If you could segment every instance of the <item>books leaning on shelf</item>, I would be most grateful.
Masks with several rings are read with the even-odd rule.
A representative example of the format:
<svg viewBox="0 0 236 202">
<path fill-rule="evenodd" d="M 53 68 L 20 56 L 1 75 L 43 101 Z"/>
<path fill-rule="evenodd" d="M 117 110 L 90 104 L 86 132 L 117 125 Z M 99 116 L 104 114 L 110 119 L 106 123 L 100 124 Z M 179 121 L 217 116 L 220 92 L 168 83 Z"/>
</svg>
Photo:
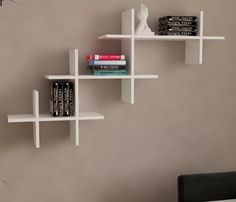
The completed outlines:
<svg viewBox="0 0 236 202">
<path fill-rule="evenodd" d="M 177 35 L 192 36 L 196 36 L 197 34 L 197 26 L 198 20 L 196 16 L 165 16 L 160 18 L 159 17 L 158 34 L 161 35 Z"/>
<path fill-rule="evenodd" d="M 61 117 L 66 116 L 73 116 L 74 114 L 74 90 L 73 83 L 69 82 L 54 81 L 50 83 L 50 111 L 51 115 L 56 117 L 59 116 Z"/>
<path fill-rule="evenodd" d="M 84 58 L 89 61 L 88 68 L 87 68 L 90 75 L 98 75 L 102 76 L 111 75 L 127 75 L 126 64 L 125 56 L 123 55 L 89 55 Z"/>
</svg>

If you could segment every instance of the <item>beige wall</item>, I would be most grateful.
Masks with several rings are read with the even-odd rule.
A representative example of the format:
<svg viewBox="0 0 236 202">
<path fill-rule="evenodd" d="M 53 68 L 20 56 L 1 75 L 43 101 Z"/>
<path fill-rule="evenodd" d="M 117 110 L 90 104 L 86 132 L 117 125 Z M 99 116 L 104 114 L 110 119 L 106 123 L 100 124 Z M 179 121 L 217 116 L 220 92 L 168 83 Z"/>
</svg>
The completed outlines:
<svg viewBox="0 0 236 202">
<path fill-rule="evenodd" d="M 177 192 L 176 179 L 179 174 L 201 172 L 236 170 L 236 80 L 235 51 L 236 43 L 235 14 L 236 0 L 209 0 L 205 1 L 193 0 L 147 0 L 150 10 L 150 26 L 155 29 L 158 16 L 169 14 L 193 14 L 202 9 L 205 13 L 205 34 L 226 36 L 226 41 L 206 42 L 204 49 L 204 65 L 184 65 L 184 42 L 138 42 L 136 62 L 138 73 L 159 73 L 160 80 L 137 81 L 135 89 L 135 106 L 120 102 L 120 81 L 81 81 L 81 109 L 102 112 L 106 120 L 85 122 L 81 122 L 81 144 L 79 148 L 75 148 L 73 143 L 69 141 L 69 132 L 67 123 L 44 123 L 41 130 L 42 136 L 42 146 L 40 150 L 35 149 L 32 142 L 32 124 L 7 124 L 7 114 L 24 113 L 31 113 L 31 92 L 33 88 L 39 89 L 41 112 L 48 112 L 48 83 L 44 78 L 45 74 L 66 73 L 68 68 L 68 49 L 78 47 L 81 56 L 91 53 L 120 53 L 120 43 L 115 41 L 99 41 L 96 36 L 106 33 L 120 33 L 120 12 L 133 7 L 137 8 L 142 1 L 133 0 L 20 0 L 21 5 L 15 5 L 6 0 L 4 7 L 0 8 L 0 173 L 0 202 L 155 202 L 177 202 Z M 81 65 L 85 70 L 85 63 L 81 61 Z"/>
</svg>

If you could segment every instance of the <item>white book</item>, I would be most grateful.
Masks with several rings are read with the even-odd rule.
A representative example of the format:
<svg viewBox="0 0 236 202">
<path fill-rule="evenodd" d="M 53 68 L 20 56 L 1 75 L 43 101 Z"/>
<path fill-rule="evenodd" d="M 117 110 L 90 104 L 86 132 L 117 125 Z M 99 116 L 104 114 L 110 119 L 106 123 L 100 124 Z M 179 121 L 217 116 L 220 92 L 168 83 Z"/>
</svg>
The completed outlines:
<svg viewBox="0 0 236 202">
<path fill-rule="evenodd" d="M 105 60 L 107 61 L 101 60 L 91 60 L 93 61 L 89 61 L 89 65 L 91 66 L 100 65 L 117 65 L 122 66 L 126 65 L 126 60 Z"/>
</svg>

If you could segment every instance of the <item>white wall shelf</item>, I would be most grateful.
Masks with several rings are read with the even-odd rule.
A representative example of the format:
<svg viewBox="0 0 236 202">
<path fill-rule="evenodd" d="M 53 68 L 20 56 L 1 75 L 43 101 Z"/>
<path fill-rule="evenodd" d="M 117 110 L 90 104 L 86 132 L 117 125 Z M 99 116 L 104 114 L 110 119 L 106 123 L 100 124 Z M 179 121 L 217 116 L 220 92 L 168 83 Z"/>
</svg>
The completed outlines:
<svg viewBox="0 0 236 202">
<path fill-rule="evenodd" d="M 198 18 L 198 32 L 197 36 L 173 36 L 157 35 L 151 36 L 153 35 L 135 35 L 134 27 L 135 23 L 135 9 L 130 9 L 130 10 L 123 12 L 121 17 L 122 19 L 122 29 L 121 34 L 106 34 L 98 37 L 99 39 L 112 40 L 122 40 L 122 53 L 129 53 L 130 58 L 133 63 L 131 64 L 131 68 L 135 68 L 134 61 L 135 53 L 134 51 L 135 41 L 145 40 L 160 41 L 185 41 L 185 64 L 202 64 L 203 52 L 203 42 L 206 40 L 223 40 L 226 38 L 223 36 L 203 36 L 203 11 L 200 11 Z"/>
<path fill-rule="evenodd" d="M 136 75 L 134 74 L 133 61 L 132 57 L 129 57 L 130 53 L 126 53 L 128 54 L 124 54 L 128 57 L 128 61 L 131 65 L 132 66 L 129 65 L 127 69 L 128 71 L 128 75 L 108 75 L 104 76 L 96 75 L 83 75 L 75 74 L 73 73 L 74 69 L 69 75 L 45 75 L 45 78 L 49 80 L 73 80 L 75 84 L 76 83 L 79 83 L 80 80 L 93 80 L 110 79 L 108 80 L 116 79 L 120 79 L 121 81 L 121 100 L 127 102 L 131 104 L 134 104 L 134 81 L 137 79 L 157 79 L 159 75 Z M 79 59 L 78 58 L 78 51 L 79 50 L 75 49 L 70 51 L 70 66 L 73 66 L 74 63 L 73 58 Z"/>
<path fill-rule="evenodd" d="M 130 10 L 123 12 L 121 16 L 122 20 L 122 27 L 121 34 L 106 34 L 99 37 L 101 39 L 121 40 L 122 46 L 122 54 L 126 55 L 128 62 L 128 75 L 95 76 L 93 75 L 79 75 L 79 62 L 78 49 L 72 49 L 69 53 L 69 75 L 45 75 L 45 78 L 49 80 L 71 80 L 74 84 L 74 117 L 54 117 L 49 114 L 39 114 L 39 93 L 37 90 L 33 90 L 33 113 L 31 114 L 8 115 L 8 123 L 33 123 L 33 135 L 36 148 L 40 148 L 40 122 L 65 121 L 69 121 L 70 125 L 70 135 L 77 147 L 79 144 L 79 121 L 86 120 L 99 120 L 104 119 L 104 116 L 95 112 L 79 112 L 79 80 L 108 79 L 121 79 L 121 100 L 128 103 L 134 104 L 134 87 L 136 79 L 157 79 L 159 75 L 135 75 L 135 41 L 142 40 L 152 40 L 181 41 L 185 41 L 185 64 L 202 64 L 203 46 L 203 41 L 208 40 L 223 40 L 226 38 L 222 36 L 203 36 L 203 11 L 200 12 L 199 17 L 198 36 L 163 36 L 157 35 L 153 36 L 137 35 L 134 34 L 135 24 L 135 9 L 130 9 Z"/>
<path fill-rule="evenodd" d="M 78 49 L 70 50 L 69 57 L 69 71 L 70 75 L 65 75 L 61 77 L 53 76 L 52 80 L 62 79 L 66 79 L 71 80 L 74 84 L 74 117 L 54 117 L 49 114 L 39 114 L 39 93 L 37 90 L 33 90 L 33 114 L 24 114 L 12 115 L 8 115 L 8 123 L 23 123 L 32 122 L 33 124 L 34 140 L 36 148 L 40 148 L 40 122 L 65 121 L 70 121 L 70 135 L 76 146 L 79 146 L 79 121 L 94 120 L 99 120 L 104 119 L 104 115 L 94 112 L 79 112 L 79 80 L 77 79 L 78 75 L 78 67 L 79 69 L 78 60 Z"/>
<path fill-rule="evenodd" d="M 156 35 L 152 36 L 148 35 L 131 35 L 113 34 L 107 34 L 97 37 L 100 39 L 114 40 L 117 39 L 117 40 L 128 39 L 141 40 L 154 40 L 152 41 L 158 40 L 163 41 L 161 40 L 168 41 L 179 41 L 196 40 L 201 40 L 199 39 L 206 40 L 223 40 L 226 38 L 223 36 L 174 36 Z"/>
<path fill-rule="evenodd" d="M 12 115 L 8 115 L 8 122 L 11 123 L 33 123 L 34 140 L 35 146 L 36 148 L 40 148 L 40 122 L 49 122 L 66 121 L 70 121 L 70 135 L 75 142 L 76 146 L 79 146 L 79 121 L 86 120 L 99 120 L 104 119 L 104 115 L 94 112 L 80 112 L 76 115 L 78 116 L 68 117 L 53 117 L 52 115 L 48 114 L 39 114 L 39 93 L 37 90 L 33 90 L 33 114 L 24 114 Z M 75 106 L 76 108 L 76 103 Z"/>
<path fill-rule="evenodd" d="M 158 77 L 158 75 L 116 75 L 102 76 L 84 75 L 75 76 L 65 75 L 45 75 L 45 78 L 51 80 L 71 80 L 76 79 L 81 80 L 102 79 L 157 79 Z"/>
</svg>

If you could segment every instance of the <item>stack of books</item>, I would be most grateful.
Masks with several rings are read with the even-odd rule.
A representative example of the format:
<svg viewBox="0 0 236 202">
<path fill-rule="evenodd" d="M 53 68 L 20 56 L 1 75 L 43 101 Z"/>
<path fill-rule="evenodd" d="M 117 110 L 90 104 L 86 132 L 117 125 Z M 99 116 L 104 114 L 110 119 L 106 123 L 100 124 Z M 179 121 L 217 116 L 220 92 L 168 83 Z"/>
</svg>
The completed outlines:
<svg viewBox="0 0 236 202">
<path fill-rule="evenodd" d="M 107 75 L 127 75 L 126 64 L 125 55 L 88 55 L 84 58 L 89 61 L 88 68 L 89 74 L 94 75 L 106 76 Z"/>
<path fill-rule="evenodd" d="M 165 16 L 160 18 L 159 19 L 158 34 L 161 35 L 177 35 L 192 36 L 196 36 L 197 34 L 197 20 L 198 20 L 196 16 Z"/>
<path fill-rule="evenodd" d="M 61 116 L 59 117 L 68 116 L 73 116 L 74 112 L 74 88 L 73 83 L 64 81 L 54 81 L 50 83 L 50 112 L 52 116 Z"/>
</svg>

